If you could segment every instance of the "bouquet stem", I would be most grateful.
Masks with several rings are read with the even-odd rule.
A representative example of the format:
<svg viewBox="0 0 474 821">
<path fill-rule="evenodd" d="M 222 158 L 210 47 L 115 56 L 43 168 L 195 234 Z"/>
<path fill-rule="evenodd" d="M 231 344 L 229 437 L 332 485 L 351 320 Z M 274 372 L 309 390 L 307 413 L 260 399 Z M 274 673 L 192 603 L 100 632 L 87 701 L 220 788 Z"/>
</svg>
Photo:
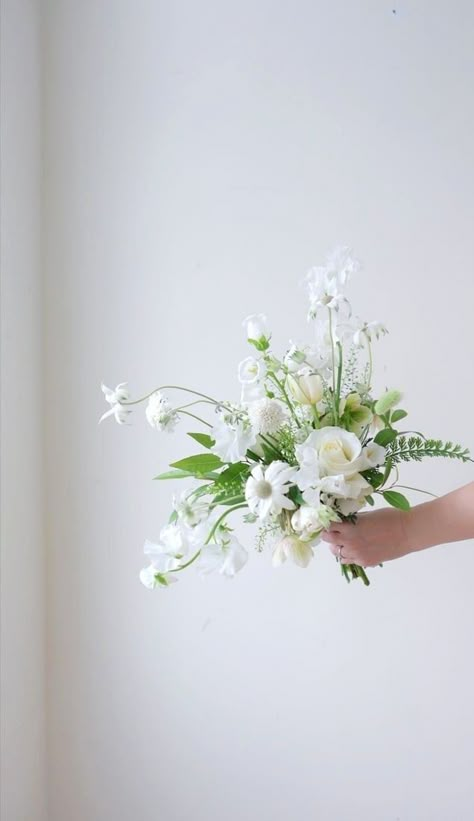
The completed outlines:
<svg viewBox="0 0 474 821">
<path fill-rule="evenodd" d="M 361 578 L 365 586 L 370 586 L 370 581 L 363 567 L 355 564 L 341 564 L 341 572 L 345 577 L 348 582 L 357 578 Z"/>
</svg>

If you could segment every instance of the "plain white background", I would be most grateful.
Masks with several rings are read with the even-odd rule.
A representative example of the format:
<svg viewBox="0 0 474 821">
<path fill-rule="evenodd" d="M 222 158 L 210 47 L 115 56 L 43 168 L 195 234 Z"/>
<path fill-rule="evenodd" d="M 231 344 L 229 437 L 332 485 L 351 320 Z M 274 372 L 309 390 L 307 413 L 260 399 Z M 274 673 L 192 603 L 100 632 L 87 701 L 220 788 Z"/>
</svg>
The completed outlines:
<svg viewBox="0 0 474 821">
<path fill-rule="evenodd" d="M 155 537 L 167 516 L 173 488 L 150 481 L 168 463 L 192 451 L 183 430 L 172 438 L 153 432 L 139 412 L 130 428 L 96 422 L 103 409 L 99 385 L 128 379 L 135 394 L 171 380 L 223 397 L 237 398 L 236 364 L 247 352 L 240 320 L 251 311 L 267 311 L 277 346 L 308 334 L 301 277 L 333 244 L 351 243 L 366 266 L 351 290 L 358 313 L 387 322 L 391 333 L 378 347 L 376 387 L 402 387 L 411 427 L 473 447 L 472 328 L 473 116 L 473 7 L 467 2 L 241 2 L 49 1 L 43 16 L 43 202 L 44 390 L 47 584 L 46 590 L 47 786 L 50 821 L 183 821 L 261 821 L 343 821 L 470 821 L 474 811 L 472 779 L 472 627 L 474 615 L 472 542 L 440 548 L 371 571 L 372 587 L 347 586 L 324 547 L 308 571 L 289 566 L 273 571 L 268 556 L 252 552 L 253 529 L 238 529 L 253 554 L 247 567 L 234 582 L 190 574 L 171 590 L 149 593 L 138 582 L 143 539 Z M 405 469 L 403 479 L 439 494 L 472 479 L 472 467 L 435 461 Z"/>
</svg>

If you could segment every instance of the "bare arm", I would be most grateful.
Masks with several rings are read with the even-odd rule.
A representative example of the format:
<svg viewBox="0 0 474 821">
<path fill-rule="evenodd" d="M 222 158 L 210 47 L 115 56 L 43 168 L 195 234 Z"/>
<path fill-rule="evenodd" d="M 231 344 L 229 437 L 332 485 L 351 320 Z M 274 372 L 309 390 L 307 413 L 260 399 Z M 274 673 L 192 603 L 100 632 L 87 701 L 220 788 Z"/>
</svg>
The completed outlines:
<svg viewBox="0 0 474 821">
<path fill-rule="evenodd" d="M 440 544 L 474 538 L 474 482 L 471 483 L 435 500 L 413 507 L 410 511 L 400 511 L 392 508 L 360 514 L 355 524 L 347 523 L 333 523 L 328 531 L 323 534 L 323 540 L 329 543 L 333 554 L 339 555 L 338 545 L 342 545 L 342 560 L 346 563 L 354 563 L 364 566 L 372 566 L 420 550 Z"/>
</svg>

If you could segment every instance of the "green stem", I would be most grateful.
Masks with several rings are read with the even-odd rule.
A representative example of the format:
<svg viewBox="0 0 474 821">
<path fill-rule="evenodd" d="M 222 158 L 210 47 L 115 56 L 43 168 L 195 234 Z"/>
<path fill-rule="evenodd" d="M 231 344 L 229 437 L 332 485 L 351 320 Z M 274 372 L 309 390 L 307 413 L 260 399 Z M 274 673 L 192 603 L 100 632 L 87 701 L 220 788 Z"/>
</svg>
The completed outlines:
<svg viewBox="0 0 474 821">
<path fill-rule="evenodd" d="M 278 387 L 292 415 L 297 426 L 300 428 L 301 426 L 300 422 L 297 416 L 291 403 L 285 388 L 278 378 L 273 372 L 269 372 L 268 375 L 275 383 Z"/>
<path fill-rule="evenodd" d="M 216 406 L 221 404 L 211 397 L 205 394 L 177 385 L 164 385 L 156 388 L 141 398 L 131 401 L 124 401 L 119 404 L 126 406 L 138 404 L 150 398 L 155 393 L 162 390 L 181 390 L 200 397 L 209 401 Z"/>
<path fill-rule="evenodd" d="M 243 508 L 247 508 L 249 506 L 246 504 L 239 504 L 223 512 L 223 514 L 219 517 L 214 525 L 211 530 L 204 544 L 206 546 L 210 541 L 219 526 L 224 519 L 231 513 L 236 510 Z M 188 567 L 195 562 L 201 553 L 201 549 L 199 549 L 189 561 L 179 567 L 173 569 L 169 571 L 169 573 L 182 571 Z"/>
<path fill-rule="evenodd" d="M 332 382 L 333 386 L 332 390 L 333 392 L 332 399 L 333 403 L 334 423 L 337 427 L 338 421 L 338 409 L 336 401 L 336 377 L 335 354 L 335 346 L 334 342 L 333 329 L 332 312 L 330 307 L 328 305 L 329 323 L 329 331 L 331 343 L 332 367 Z"/>
<path fill-rule="evenodd" d="M 260 434 L 261 439 L 273 450 L 280 459 L 284 461 L 283 459 L 283 455 L 281 453 L 272 441 L 266 436 L 262 434 Z"/>
<path fill-rule="evenodd" d="M 186 415 L 195 419 L 210 428 L 212 428 L 212 425 L 208 422 L 200 417 L 188 411 L 181 409 L 177 410 L 177 412 L 181 414 Z"/>
<path fill-rule="evenodd" d="M 368 379 L 368 383 L 367 388 L 370 392 L 372 378 L 373 368 L 373 363 L 372 348 L 371 343 L 369 337 L 365 335 L 367 342 L 368 358 L 369 364 Z"/>
<path fill-rule="evenodd" d="M 343 353 L 342 344 L 339 342 L 337 342 L 337 346 L 339 353 L 338 375 L 337 380 L 337 386 L 336 390 L 337 394 L 336 400 L 337 406 L 337 415 L 339 419 L 340 400 L 342 379 L 343 367 Z"/>
<path fill-rule="evenodd" d="M 439 496 L 428 491 L 415 487 L 399 484 L 395 482 L 395 483 L 391 485 L 389 489 L 396 487 L 418 492 L 428 495 L 434 498 L 439 498 Z"/>
</svg>

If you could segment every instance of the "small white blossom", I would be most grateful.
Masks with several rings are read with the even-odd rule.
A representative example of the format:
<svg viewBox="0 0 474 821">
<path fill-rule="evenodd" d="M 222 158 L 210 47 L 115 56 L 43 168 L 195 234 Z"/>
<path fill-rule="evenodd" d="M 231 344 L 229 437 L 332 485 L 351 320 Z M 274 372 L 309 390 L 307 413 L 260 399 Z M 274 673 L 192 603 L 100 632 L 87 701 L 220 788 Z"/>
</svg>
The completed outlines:
<svg viewBox="0 0 474 821">
<path fill-rule="evenodd" d="M 215 443 L 210 450 L 215 453 L 225 462 L 236 462 L 241 460 L 246 454 L 247 450 L 255 444 L 255 434 L 249 422 L 244 418 L 233 417 L 229 415 L 220 418 L 209 432 Z"/>
<path fill-rule="evenodd" d="M 250 356 L 240 362 L 238 369 L 238 375 L 239 381 L 243 384 L 251 384 L 257 382 L 264 374 L 265 369 L 262 362 L 254 357 Z"/>
<path fill-rule="evenodd" d="M 363 450 L 363 455 L 366 461 L 368 468 L 375 468 L 384 465 L 386 457 L 386 450 L 384 447 L 373 442 L 369 442 Z"/>
<path fill-rule="evenodd" d="M 154 566 L 151 564 L 141 570 L 139 576 L 141 583 L 148 589 L 154 589 L 157 587 L 166 587 L 178 581 L 177 574 L 175 573 L 158 573 Z"/>
<path fill-rule="evenodd" d="M 371 343 L 375 337 L 376 341 L 387 334 L 388 330 L 383 323 L 377 321 L 373 321 L 368 323 L 363 323 L 359 322 L 355 329 L 353 337 L 353 341 L 356 346 L 362 347 L 364 342 L 364 338 L 368 339 Z"/>
<path fill-rule="evenodd" d="M 166 397 L 161 392 L 157 391 L 150 396 L 145 413 L 149 424 L 156 429 L 170 433 L 173 432 L 179 420 L 178 415 L 171 405 Z"/>
<path fill-rule="evenodd" d="M 287 384 L 290 392 L 295 400 L 302 405 L 315 405 L 323 399 L 324 391 L 324 387 L 322 379 L 320 375 L 312 372 L 310 368 L 305 368 L 295 374 L 289 374 L 287 378 Z"/>
<path fill-rule="evenodd" d="M 261 313 L 259 314 L 253 314 L 249 316 L 242 322 L 246 330 L 247 339 L 258 342 L 268 342 L 270 337 L 267 326 L 267 317 Z"/>
<path fill-rule="evenodd" d="M 208 517 L 209 513 L 209 502 L 201 496 L 196 496 L 192 489 L 188 489 L 173 498 L 173 506 L 178 516 L 179 520 L 189 527 L 194 527 Z"/>
<path fill-rule="evenodd" d="M 253 428 L 257 434 L 273 434 L 279 431 L 289 418 L 285 408 L 282 403 L 277 400 L 268 398 L 263 398 L 250 404 L 248 410 L 249 418 Z"/>
<path fill-rule="evenodd" d="M 101 388 L 104 394 L 106 402 L 111 406 L 109 410 L 102 415 L 99 421 L 100 422 L 113 415 L 118 424 L 125 424 L 132 410 L 121 404 L 130 400 L 130 394 L 126 387 L 127 382 L 118 384 L 115 389 L 111 389 L 102 383 Z"/>
</svg>

